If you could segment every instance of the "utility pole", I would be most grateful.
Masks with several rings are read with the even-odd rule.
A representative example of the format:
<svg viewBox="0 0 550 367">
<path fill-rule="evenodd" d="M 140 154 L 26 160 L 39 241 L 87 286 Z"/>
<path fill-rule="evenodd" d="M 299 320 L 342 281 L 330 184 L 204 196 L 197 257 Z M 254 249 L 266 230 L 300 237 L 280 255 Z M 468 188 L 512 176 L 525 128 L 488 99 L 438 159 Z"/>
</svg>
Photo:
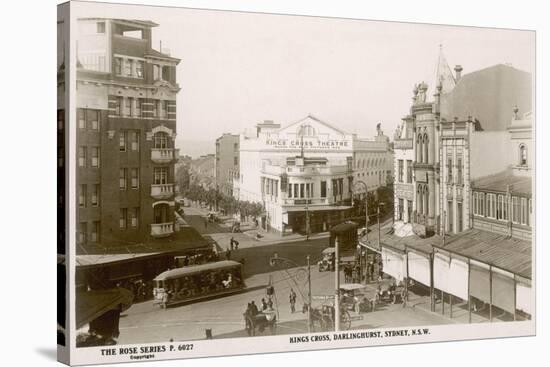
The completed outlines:
<svg viewBox="0 0 550 367">
<path fill-rule="evenodd" d="M 306 258 L 307 259 L 308 279 L 308 332 L 310 333 L 312 332 L 311 328 L 312 324 L 311 315 L 312 297 L 311 288 L 311 274 L 310 261 L 310 257 L 308 254 Z"/>
<path fill-rule="evenodd" d="M 335 241 L 335 294 L 334 298 L 335 318 L 334 322 L 335 328 L 335 332 L 340 331 L 340 315 L 339 292 L 340 285 L 339 272 L 339 240 L 337 235 Z"/>
</svg>

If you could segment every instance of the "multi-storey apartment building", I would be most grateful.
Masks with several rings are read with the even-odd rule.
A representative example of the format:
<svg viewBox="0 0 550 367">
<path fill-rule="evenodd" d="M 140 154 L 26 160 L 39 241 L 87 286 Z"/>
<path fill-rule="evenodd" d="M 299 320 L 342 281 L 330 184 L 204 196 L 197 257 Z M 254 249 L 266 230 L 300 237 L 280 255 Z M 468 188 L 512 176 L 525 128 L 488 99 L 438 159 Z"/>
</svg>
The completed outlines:
<svg viewBox="0 0 550 367">
<path fill-rule="evenodd" d="M 228 196 L 233 196 L 233 180 L 239 177 L 239 135 L 231 134 L 224 134 L 216 140 L 215 177 L 216 186 L 219 191 L 220 192 Z"/>
<path fill-rule="evenodd" d="M 77 242 L 82 246 L 96 244 L 103 246 L 131 245 L 174 235 L 174 164 L 178 156 L 174 145 L 176 133 L 176 96 L 180 89 L 176 81 L 176 66 L 181 60 L 152 48 L 152 29 L 158 25 L 150 21 L 94 18 L 78 19 L 77 52 L 77 140 Z"/>
</svg>

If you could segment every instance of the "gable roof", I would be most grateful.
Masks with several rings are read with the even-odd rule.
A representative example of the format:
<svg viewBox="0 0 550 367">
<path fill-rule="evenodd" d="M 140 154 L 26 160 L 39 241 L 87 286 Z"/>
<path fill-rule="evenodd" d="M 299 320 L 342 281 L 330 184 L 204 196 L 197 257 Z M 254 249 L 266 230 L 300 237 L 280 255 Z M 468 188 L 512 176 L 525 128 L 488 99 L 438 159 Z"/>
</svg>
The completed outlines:
<svg viewBox="0 0 550 367">
<path fill-rule="evenodd" d="M 456 116 L 460 120 L 466 120 L 469 116 L 478 120 L 483 131 L 505 131 L 509 125 L 513 115 L 514 106 L 517 106 L 520 112 L 532 111 L 532 87 L 531 74 L 504 64 L 499 64 L 464 75 L 457 83 L 452 92 L 441 94 L 441 117 L 451 122 Z"/>
<path fill-rule="evenodd" d="M 294 126 L 298 125 L 309 119 L 310 119 L 335 131 L 343 135 L 348 135 L 350 134 L 338 128 L 327 122 L 316 117 L 311 114 L 307 114 L 309 115 L 305 117 L 286 126 L 279 129 L 278 132 L 281 132 L 285 130 L 289 129 Z"/>
</svg>

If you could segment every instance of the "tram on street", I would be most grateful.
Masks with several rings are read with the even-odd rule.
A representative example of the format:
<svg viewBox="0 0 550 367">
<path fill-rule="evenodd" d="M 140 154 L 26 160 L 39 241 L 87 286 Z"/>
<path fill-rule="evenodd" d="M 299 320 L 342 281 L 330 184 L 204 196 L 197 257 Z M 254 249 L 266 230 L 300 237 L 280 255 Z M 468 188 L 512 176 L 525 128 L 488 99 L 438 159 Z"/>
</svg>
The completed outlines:
<svg viewBox="0 0 550 367">
<path fill-rule="evenodd" d="M 159 274 L 154 280 L 154 287 L 153 291 L 154 299 L 154 304 L 158 304 L 163 308 L 180 303 L 200 300 L 214 296 L 222 295 L 226 295 L 238 292 L 245 288 L 245 284 L 242 276 L 242 264 L 238 262 L 229 260 L 221 261 L 197 265 L 185 266 L 181 268 L 172 269 Z"/>
</svg>

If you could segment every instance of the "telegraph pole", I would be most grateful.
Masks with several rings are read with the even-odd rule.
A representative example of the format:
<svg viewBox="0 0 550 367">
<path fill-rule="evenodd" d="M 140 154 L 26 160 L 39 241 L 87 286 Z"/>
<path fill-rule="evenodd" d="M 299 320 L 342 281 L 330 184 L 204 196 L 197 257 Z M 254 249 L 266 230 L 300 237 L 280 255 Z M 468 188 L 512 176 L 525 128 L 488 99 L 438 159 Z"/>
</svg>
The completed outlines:
<svg viewBox="0 0 550 367">
<path fill-rule="evenodd" d="M 312 303 L 311 282 L 311 274 L 310 261 L 310 257 L 308 254 L 306 258 L 307 259 L 308 279 L 308 332 L 310 333 L 312 332 L 311 327 L 312 320 L 311 319 L 311 309 Z"/>
<path fill-rule="evenodd" d="M 339 240 L 337 235 L 335 241 L 335 295 L 334 299 L 335 317 L 334 323 L 335 327 L 335 332 L 340 331 L 340 315 L 339 292 L 340 285 L 339 272 Z"/>
</svg>

